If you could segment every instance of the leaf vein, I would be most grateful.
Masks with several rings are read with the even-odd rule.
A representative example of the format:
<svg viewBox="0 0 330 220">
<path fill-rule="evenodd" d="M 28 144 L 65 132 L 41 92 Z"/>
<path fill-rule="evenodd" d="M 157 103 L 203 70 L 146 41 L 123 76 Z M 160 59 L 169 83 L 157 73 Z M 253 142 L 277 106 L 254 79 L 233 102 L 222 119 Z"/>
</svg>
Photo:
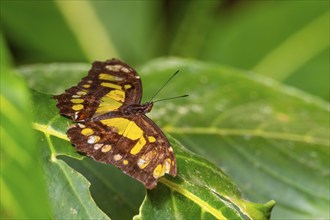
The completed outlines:
<svg viewBox="0 0 330 220">
<path fill-rule="evenodd" d="M 180 185 L 173 182 L 165 178 L 162 178 L 160 181 L 164 184 L 171 188 L 172 190 L 177 192 L 181 194 L 197 204 L 206 211 L 215 216 L 216 218 L 221 219 L 228 219 L 224 216 L 223 216 L 222 212 L 216 209 L 203 200 L 186 189 L 185 189 Z"/>
<path fill-rule="evenodd" d="M 165 126 L 164 131 L 174 134 L 207 134 L 211 135 L 230 136 L 251 136 L 276 139 L 290 141 L 303 142 L 312 144 L 316 144 L 323 145 L 329 147 L 329 139 L 318 138 L 308 135 L 304 135 L 289 133 L 280 132 L 276 132 L 261 130 L 239 129 L 225 128 L 209 127 L 211 128 L 205 127 L 197 127 L 187 128 L 179 127 Z"/>
</svg>

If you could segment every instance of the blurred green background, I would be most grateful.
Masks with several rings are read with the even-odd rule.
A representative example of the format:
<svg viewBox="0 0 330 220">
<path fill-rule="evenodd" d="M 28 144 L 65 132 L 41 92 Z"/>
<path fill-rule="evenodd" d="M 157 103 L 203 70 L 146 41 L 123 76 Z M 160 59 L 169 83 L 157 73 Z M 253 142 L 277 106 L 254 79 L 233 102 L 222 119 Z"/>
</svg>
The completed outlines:
<svg viewBox="0 0 330 220">
<path fill-rule="evenodd" d="M 300 0 L 270 1 L 227 0 L 219 1 L 176 1 L 172 0 L 144 1 L 29 1 L 1 0 L 1 124 L 12 125 L 8 130 L 1 130 L 1 147 L 6 157 L 1 157 L 2 169 L 1 187 L 2 191 L 1 200 L 6 199 L 6 203 L 1 203 L 2 210 L 25 206 L 4 194 L 10 186 L 15 186 L 17 195 L 27 198 L 35 197 L 42 201 L 46 196 L 45 190 L 36 189 L 25 192 L 17 182 L 3 172 L 14 163 L 17 152 L 22 152 L 27 163 L 17 166 L 20 180 L 29 182 L 32 174 L 41 177 L 35 179 L 37 185 L 43 186 L 42 172 L 33 158 L 38 154 L 38 150 L 34 145 L 35 140 L 30 140 L 34 133 L 27 128 L 33 119 L 25 81 L 15 74 L 15 67 L 28 64 L 62 62 L 89 62 L 117 57 L 134 67 L 138 67 L 155 58 L 171 56 L 193 59 L 232 67 L 265 76 L 303 91 L 314 98 L 326 102 L 330 101 L 329 86 L 329 0 L 304 1 Z M 49 216 L 48 204 L 42 212 L 37 206 L 28 213 L 22 211 L 24 217 L 35 216 Z M 4 145 L 17 146 L 26 146 L 27 152 L 23 152 L 19 149 L 3 150 Z M 4 138 L 17 136 L 17 131 L 28 140 Z M 19 123 L 11 108 L 16 109 L 15 114 L 21 116 Z M 19 100 L 11 104 L 5 100 Z M 9 217 L 13 213 L 4 213 Z"/>
<path fill-rule="evenodd" d="M 223 64 L 256 72 L 271 77 L 320 97 L 328 101 L 329 65 L 328 61 L 329 55 L 329 1 L 247 1 L 243 0 L 211 1 L 167 1 L 1 1 L 1 15 L 2 33 L 9 48 L 15 64 L 22 64 L 40 62 L 69 62 L 103 60 L 112 57 L 119 57 L 133 66 L 139 65 L 155 57 L 164 56 L 175 56 L 186 57 Z"/>
</svg>

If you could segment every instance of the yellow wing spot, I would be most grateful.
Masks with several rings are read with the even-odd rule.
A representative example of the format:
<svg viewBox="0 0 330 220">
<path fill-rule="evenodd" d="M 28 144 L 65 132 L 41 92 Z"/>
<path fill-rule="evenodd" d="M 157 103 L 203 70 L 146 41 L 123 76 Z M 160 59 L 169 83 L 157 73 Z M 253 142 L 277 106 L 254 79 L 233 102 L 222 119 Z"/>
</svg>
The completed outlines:
<svg viewBox="0 0 330 220">
<path fill-rule="evenodd" d="M 93 144 L 97 142 L 101 139 L 99 136 L 95 135 L 92 135 L 88 137 L 88 141 L 86 141 L 90 144 Z"/>
<path fill-rule="evenodd" d="M 154 143 L 156 140 L 157 139 L 153 136 L 148 136 L 148 139 L 150 143 Z"/>
<path fill-rule="evenodd" d="M 130 89 L 132 86 L 128 84 L 126 85 L 124 85 L 125 90 L 126 89 Z"/>
<path fill-rule="evenodd" d="M 114 160 L 118 161 L 118 160 L 122 159 L 122 155 L 118 154 L 117 154 L 113 156 Z"/>
<path fill-rule="evenodd" d="M 161 176 L 162 174 L 162 177 L 165 173 L 166 169 L 165 162 L 162 166 Z"/>
<path fill-rule="evenodd" d="M 138 140 L 138 141 L 135 146 L 131 149 L 130 153 L 135 155 L 136 154 L 140 152 L 140 151 L 146 143 L 146 141 L 144 137 L 143 136 L 143 130 L 138 126 L 137 126 L 135 122 L 124 118 L 111 118 L 109 119 L 101 120 L 101 124 L 102 123 L 110 127 L 111 127 L 115 128 L 117 133 L 132 140 Z"/>
<path fill-rule="evenodd" d="M 91 80 L 86 81 L 91 84 L 93 81 Z"/>
<path fill-rule="evenodd" d="M 104 145 L 101 150 L 103 153 L 109 152 L 112 148 L 112 145 Z"/>
<path fill-rule="evenodd" d="M 122 103 L 115 100 L 107 96 L 104 96 L 101 100 L 101 102 L 97 109 L 95 113 L 95 116 L 98 116 L 107 113 L 111 111 L 117 110 L 121 105 L 122 107 Z"/>
<path fill-rule="evenodd" d="M 118 134 L 122 135 L 124 132 L 127 126 L 130 121 L 124 118 L 111 118 L 109 119 L 101 120 L 101 124 L 102 123 L 110 127 L 112 127 L 116 128 Z"/>
<path fill-rule="evenodd" d="M 135 155 L 140 152 L 143 147 L 144 145 L 145 147 L 146 142 L 145 138 L 142 136 L 138 141 L 135 146 L 131 149 L 130 153 L 134 155 Z"/>
<path fill-rule="evenodd" d="M 136 140 L 140 138 L 143 134 L 143 132 L 141 128 L 136 125 L 134 121 L 131 121 L 127 119 L 123 118 L 111 118 L 109 119 L 101 120 L 101 124 L 102 123 L 110 127 L 112 127 L 116 128 L 118 134 L 122 135 L 132 140 Z"/>
<path fill-rule="evenodd" d="M 106 82 L 102 82 L 101 85 L 102 86 L 115 89 L 121 90 L 123 88 L 119 85 L 117 85 L 112 83 Z"/>
<path fill-rule="evenodd" d="M 113 100 L 113 104 L 103 105 L 102 106 L 100 105 L 97 109 L 94 116 L 98 116 L 109 112 L 115 110 L 116 110 L 123 104 L 119 102 Z"/>
<path fill-rule="evenodd" d="M 116 76 L 104 73 L 102 73 L 99 75 L 99 79 L 101 80 L 116 81 L 122 81 L 123 79 L 123 78 Z"/>
<path fill-rule="evenodd" d="M 107 69 L 111 71 L 117 72 L 124 66 L 120 65 L 116 64 L 118 65 L 107 65 L 106 68 Z"/>
<path fill-rule="evenodd" d="M 86 136 L 89 136 L 95 133 L 94 132 L 91 128 L 85 128 L 81 130 L 81 134 L 82 134 Z"/>
<path fill-rule="evenodd" d="M 108 74 L 104 73 L 100 73 L 102 74 L 99 74 L 99 79 L 102 80 L 107 80 L 112 81 L 115 77 L 115 76 Z"/>
<path fill-rule="evenodd" d="M 164 173 L 162 172 L 163 168 L 164 167 L 160 164 L 158 164 L 154 170 L 153 173 L 153 177 L 157 179 L 162 176 L 163 176 Z"/>
<path fill-rule="evenodd" d="M 125 93 L 124 91 L 115 89 L 116 90 L 113 90 L 106 94 L 106 96 L 111 98 L 117 101 L 124 102 L 125 100 Z"/>
<path fill-rule="evenodd" d="M 83 91 L 79 91 L 75 93 L 79 96 L 82 96 L 87 94 L 87 91 L 81 90 Z"/>
<path fill-rule="evenodd" d="M 85 101 L 82 99 L 78 99 L 74 98 L 76 99 L 71 99 L 70 101 L 75 104 L 83 103 Z"/>
<path fill-rule="evenodd" d="M 129 163 L 128 160 L 123 160 L 123 165 L 127 165 Z"/>
<path fill-rule="evenodd" d="M 173 152 L 173 148 L 171 147 L 169 147 L 168 150 L 169 152 Z"/>
<path fill-rule="evenodd" d="M 137 125 L 134 121 L 131 121 L 127 119 L 124 119 L 128 121 L 127 128 L 123 134 L 123 136 L 124 136 L 132 140 L 136 140 L 141 138 L 143 134 L 143 130 L 138 126 Z"/>
<path fill-rule="evenodd" d="M 86 88 L 90 88 L 91 85 L 89 84 L 85 84 L 81 87 Z"/>
<path fill-rule="evenodd" d="M 84 108 L 84 105 L 80 104 L 75 104 L 77 105 L 73 105 L 71 108 L 75 111 L 78 111 Z"/>
</svg>

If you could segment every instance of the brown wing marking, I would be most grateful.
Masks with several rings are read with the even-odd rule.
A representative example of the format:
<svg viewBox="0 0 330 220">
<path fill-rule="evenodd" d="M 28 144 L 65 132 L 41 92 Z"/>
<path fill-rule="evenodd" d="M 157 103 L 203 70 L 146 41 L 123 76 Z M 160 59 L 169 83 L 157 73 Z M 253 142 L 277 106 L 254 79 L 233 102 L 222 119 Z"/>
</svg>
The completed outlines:
<svg viewBox="0 0 330 220">
<path fill-rule="evenodd" d="M 176 161 L 171 147 L 164 135 L 156 125 L 148 118 L 140 115 L 139 117 L 135 116 L 125 118 L 115 118 L 119 120 L 123 119 L 123 122 L 132 123 L 143 129 L 142 135 L 134 137 L 129 135 L 131 127 L 128 124 L 126 129 L 122 132 L 119 131 L 117 125 L 113 124 L 112 126 L 102 120 L 94 122 L 87 122 L 83 124 L 78 123 L 70 128 L 67 133 L 71 141 L 79 152 L 82 152 L 100 162 L 112 164 L 119 168 L 125 173 L 141 182 L 149 189 L 153 189 L 157 184 L 158 179 L 166 173 L 176 176 Z M 132 153 L 132 149 L 139 144 L 139 140 L 143 145 L 139 151 Z"/>
<path fill-rule="evenodd" d="M 53 97 L 58 100 L 57 106 L 60 110 L 61 114 L 71 117 L 73 121 L 78 122 L 87 121 L 98 116 L 105 114 L 112 111 L 118 111 L 122 107 L 126 105 L 140 103 L 142 92 L 142 88 L 141 81 L 135 70 L 126 64 L 117 59 L 114 59 L 103 62 L 98 61 L 94 62 L 87 76 L 83 78 L 79 84 L 68 89 L 62 94 Z"/>
</svg>

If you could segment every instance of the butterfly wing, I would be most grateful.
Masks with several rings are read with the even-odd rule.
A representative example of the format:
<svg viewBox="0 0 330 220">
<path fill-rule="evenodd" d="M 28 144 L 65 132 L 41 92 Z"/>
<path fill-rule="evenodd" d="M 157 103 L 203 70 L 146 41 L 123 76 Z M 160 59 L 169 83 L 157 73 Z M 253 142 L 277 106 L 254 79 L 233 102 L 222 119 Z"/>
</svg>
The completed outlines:
<svg viewBox="0 0 330 220">
<path fill-rule="evenodd" d="M 155 123 L 144 115 L 132 116 L 116 117 L 76 124 L 71 127 L 67 132 L 72 144 L 74 144 L 77 150 L 91 157 L 100 162 L 112 164 L 119 168 L 125 173 L 141 182 L 149 189 L 154 188 L 157 184 L 158 179 L 166 173 L 176 176 L 176 161 L 173 150 L 165 136 Z"/>
<path fill-rule="evenodd" d="M 78 122 L 91 120 L 105 114 L 117 111 L 129 104 L 139 104 L 142 96 L 142 87 L 140 78 L 134 69 L 117 59 L 113 59 L 103 62 L 98 61 L 94 62 L 87 76 L 83 78 L 79 84 L 68 89 L 62 94 L 53 97 L 58 100 L 57 106 L 60 110 L 61 114 L 71 117 L 73 121 Z"/>
<path fill-rule="evenodd" d="M 103 62 L 94 62 L 91 69 L 86 77 L 76 86 L 71 87 L 62 94 L 53 97 L 58 100 L 57 106 L 60 110 L 61 114 L 71 117 L 74 122 L 81 122 L 71 126 L 68 130 L 67 134 L 72 144 L 76 147 L 77 151 L 82 152 L 100 162 L 113 164 L 127 174 L 143 183 L 146 187 L 150 189 L 154 188 L 157 184 L 158 179 L 166 173 L 176 176 L 176 162 L 173 150 L 165 136 L 159 128 L 148 117 L 143 114 L 133 114 L 123 115 L 122 110 L 128 106 L 134 104 L 139 107 L 142 93 L 141 81 L 135 70 L 119 60 L 113 59 Z"/>
</svg>

